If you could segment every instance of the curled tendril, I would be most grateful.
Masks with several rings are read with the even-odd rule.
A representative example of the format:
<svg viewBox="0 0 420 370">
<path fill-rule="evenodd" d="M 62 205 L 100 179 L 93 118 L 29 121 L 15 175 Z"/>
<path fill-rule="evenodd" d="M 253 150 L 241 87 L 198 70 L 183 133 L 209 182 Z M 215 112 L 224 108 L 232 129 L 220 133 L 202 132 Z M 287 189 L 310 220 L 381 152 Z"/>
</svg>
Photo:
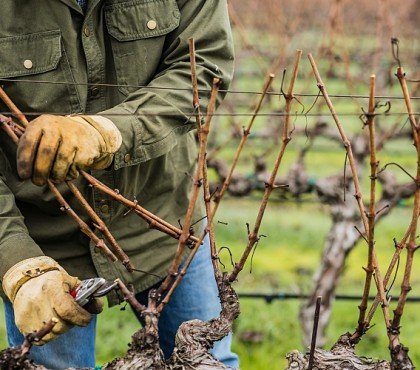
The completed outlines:
<svg viewBox="0 0 420 370">
<path fill-rule="evenodd" d="M 390 113 L 392 106 L 391 102 L 388 100 L 389 101 L 382 102 L 380 101 L 376 102 L 375 106 L 374 111 L 381 108 L 385 108 L 386 109 L 382 112 L 378 112 L 372 113 L 366 112 L 364 108 L 362 106 L 361 109 L 363 113 L 359 115 L 359 118 L 362 122 L 365 127 L 368 123 L 370 117 L 374 117 L 382 115 L 387 115 Z"/>
<path fill-rule="evenodd" d="M 319 90 L 318 93 L 315 99 L 307 111 L 302 114 L 305 116 L 305 133 L 307 141 L 306 142 L 309 140 L 308 127 L 308 115 L 310 112 L 315 106 L 318 100 L 321 95 L 321 93 Z"/>
<path fill-rule="evenodd" d="M 233 255 L 229 247 L 225 246 L 223 246 L 219 249 L 218 254 L 219 256 L 222 250 L 227 250 L 229 254 L 231 266 L 234 267 L 235 265 L 233 259 Z M 218 257 L 219 261 L 223 266 L 225 269 L 225 265 L 221 262 L 220 257 Z"/>
<path fill-rule="evenodd" d="M 261 234 L 257 239 L 257 240 L 254 247 L 253 246 L 253 251 L 251 256 L 250 265 L 250 273 L 252 273 L 253 267 L 253 259 L 257 248 L 260 240 L 263 237 L 268 237 L 265 235 Z"/>
<path fill-rule="evenodd" d="M 390 293 L 393 287 L 397 277 L 399 269 L 400 263 L 400 256 L 398 256 L 397 261 L 397 263 L 395 271 L 392 282 L 387 290 L 386 299 L 389 300 L 391 298 Z"/>
<path fill-rule="evenodd" d="M 386 170 L 387 167 L 393 165 L 399 168 L 400 169 L 408 176 L 414 181 L 416 181 L 416 179 L 406 170 L 399 164 L 394 162 L 389 162 L 391 163 L 387 163 L 378 173 L 379 174 Z"/>
<path fill-rule="evenodd" d="M 343 170 L 343 201 L 345 204 L 346 200 L 346 190 L 347 188 L 346 183 L 347 185 L 346 176 L 346 170 L 347 168 L 348 154 L 346 150 L 344 163 Z"/>
<path fill-rule="evenodd" d="M 398 64 L 399 68 L 401 68 L 401 62 L 399 58 L 399 39 L 395 37 L 393 37 L 391 38 L 392 54 L 394 59 Z"/>
</svg>

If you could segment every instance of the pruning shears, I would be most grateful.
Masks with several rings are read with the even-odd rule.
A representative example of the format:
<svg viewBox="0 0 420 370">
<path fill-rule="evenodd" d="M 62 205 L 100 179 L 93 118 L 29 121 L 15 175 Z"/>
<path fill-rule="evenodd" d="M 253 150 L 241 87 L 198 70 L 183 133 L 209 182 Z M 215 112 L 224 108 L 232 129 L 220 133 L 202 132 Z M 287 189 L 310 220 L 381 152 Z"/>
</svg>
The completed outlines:
<svg viewBox="0 0 420 370">
<path fill-rule="evenodd" d="M 109 281 L 103 278 L 98 277 L 84 280 L 74 289 L 70 293 L 77 303 L 82 307 L 89 303 L 92 299 L 97 298 L 104 296 L 113 290 L 117 287 L 117 282 L 113 281 Z"/>
</svg>

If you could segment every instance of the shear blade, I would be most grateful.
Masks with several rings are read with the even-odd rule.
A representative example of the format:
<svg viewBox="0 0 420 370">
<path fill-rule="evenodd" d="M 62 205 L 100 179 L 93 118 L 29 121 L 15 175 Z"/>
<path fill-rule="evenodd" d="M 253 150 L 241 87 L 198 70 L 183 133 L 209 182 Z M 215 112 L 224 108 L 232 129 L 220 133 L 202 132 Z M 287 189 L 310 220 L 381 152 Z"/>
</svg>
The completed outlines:
<svg viewBox="0 0 420 370">
<path fill-rule="evenodd" d="M 117 282 L 111 281 L 106 281 L 99 289 L 94 292 L 92 296 L 95 297 L 100 297 L 104 296 L 117 287 Z"/>
</svg>

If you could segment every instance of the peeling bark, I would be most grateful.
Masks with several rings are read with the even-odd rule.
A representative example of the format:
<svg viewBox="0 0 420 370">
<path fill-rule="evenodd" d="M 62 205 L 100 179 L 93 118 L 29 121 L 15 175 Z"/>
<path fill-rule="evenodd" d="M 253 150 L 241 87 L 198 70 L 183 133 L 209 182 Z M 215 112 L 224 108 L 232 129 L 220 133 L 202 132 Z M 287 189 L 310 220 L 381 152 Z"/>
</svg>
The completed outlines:
<svg viewBox="0 0 420 370">
<path fill-rule="evenodd" d="M 108 370 L 129 370 L 133 369 L 144 370 L 148 369 L 153 370 L 162 370 L 167 369 L 165 362 L 163 353 L 160 348 L 159 344 L 158 327 L 158 317 L 151 313 L 145 312 L 143 316 L 145 322 L 145 326 L 135 333 L 132 337 L 132 341 L 129 345 L 129 349 L 123 358 L 116 359 L 106 365 L 101 369 Z"/>
<path fill-rule="evenodd" d="M 349 342 L 350 332 L 342 336 L 330 351 L 325 351 L 317 348 L 314 353 L 314 364 L 313 369 L 320 370 L 391 370 L 391 366 L 389 362 L 384 360 L 377 360 L 356 356 L 354 348 Z M 291 352 L 287 356 L 288 362 L 288 366 L 286 370 L 308 370 L 309 353 L 303 354 L 296 350 Z"/>
<path fill-rule="evenodd" d="M 183 323 L 178 330 L 176 335 L 174 352 L 168 361 L 163 361 L 163 355 L 160 349 L 157 333 L 157 318 L 152 316 L 150 318 L 149 324 L 133 335 L 133 341 L 130 348 L 125 357 L 116 360 L 102 368 L 105 370 L 123 370 L 136 369 L 141 370 L 145 369 L 162 370 L 188 370 L 227 369 L 227 367 L 212 356 L 208 351 L 213 347 L 214 343 L 229 334 L 232 328 L 233 321 L 240 315 L 239 302 L 236 293 L 228 282 L 224 279 L 219 288 L 222 309 L 219 317 L 206 322 L 198 320 L 193 320 Z M 150 328 L 147 334 L 148 327 Z"/>
<path fill-rule="evenodd" d="M 238 297 L 225 276 L 223 281 L 219 288 L 220 297 L 222 305 L 222 310 L 220 316 L 207 322 L 203 322 L 198 320 L 193 320 L 182 324 L 177 333 L 176 340 L 176 347 L 172 356 L 169 360 L 169 369 L 175 370 L 188 369 L 206 370 L 207 369 L 227 369 L 227 367 L 218 361 L 212 356 L 208 352 L 213 346 L 215 342 L 225 337 L 232 329 L 233 322 L 240 314 L 239 302 Z"/>
<path fill-rule="evenodd" d="M 24 355 L 22 357 L 22 350 L 21 346 L 17 346 L 19 347 L 14 347 L 8 348 L 0 352 L 0 369 L 3 370 L 47 370 L 45 367 L 35 364 Z"/>
<path fill-rule="evenodd" d="M 391 360 L 391 369 L 394 370 L 414 370 L 415 368 L 408 354 L 409 350 L 409 349 L 401 344 L 399 345 L 390 350 L 392 362 Z"/>
</svg>

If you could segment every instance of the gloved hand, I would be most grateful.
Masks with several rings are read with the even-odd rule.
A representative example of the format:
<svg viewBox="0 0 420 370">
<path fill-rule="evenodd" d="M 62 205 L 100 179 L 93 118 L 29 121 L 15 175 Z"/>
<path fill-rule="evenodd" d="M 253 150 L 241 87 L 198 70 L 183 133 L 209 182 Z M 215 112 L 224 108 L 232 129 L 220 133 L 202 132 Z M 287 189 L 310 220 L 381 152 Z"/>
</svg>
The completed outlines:
<svg viewBox="0 0 420 370">
<path fill-rule="evenodd" d="M 19 330 L 25 335 L 39 329 L 54 317 L 59 320 L 50 333 L 43 338 L 37 345 L 42 345 L 70 329 L 74 325 L 85 326 L 91 321 L 91 314 L 75 302 L 70 293 L 79 283 L 78 279 L 69 275 L 57 262 L 46 256 L 25 259 L 7 271 L 3 279 L 3 290 L 13 304 L 16 324 Z"/>
<path fill-rule="evenodd" d="M 69 117 L 49 115 L 42 115 L 30 122 L 25 132 L 20 139 L 17 150 L 17 167 L 19 175 L 22 179 L 31 179 L 35 185 L 44 185 L 48 179 L 58 183 L 78 177 L 78 169 L 106 169 L 112 162 L 114 153 L 118 150 L 122 142 L 121 134 L 113 122 L 103 116 L 77 116 Z"/>
</svg>

